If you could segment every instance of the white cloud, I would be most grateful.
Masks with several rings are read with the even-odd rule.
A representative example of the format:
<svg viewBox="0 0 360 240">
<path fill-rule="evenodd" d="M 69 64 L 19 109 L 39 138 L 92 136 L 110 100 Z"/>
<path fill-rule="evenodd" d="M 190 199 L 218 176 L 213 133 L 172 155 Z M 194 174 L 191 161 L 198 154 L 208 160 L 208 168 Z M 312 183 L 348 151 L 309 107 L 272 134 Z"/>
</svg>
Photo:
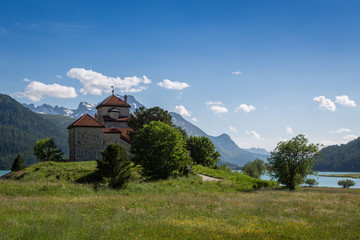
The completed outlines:
<svg viewBox="0 0 360 240">
<path fill-rule="evenodd" d="M 60 75 L 57 75 L 55 76 L 59 79 L 60 79 L 64 78 Z"/>
<path fill-rule="evenodd" d="M 338 133 L 351 132 L 351 130 L 346 128 L 341 128 L 337 130 L 334 132 Z"/>
<path fill-rule="evenodd" d="M 34 81 L 33 81 L 27 85 L 25 89 L 25 92 L 18 94 L 22 97 L 25 97 L 35 102 L 40 101 L 44 96 L 48 96 L 58 98 L 73 98 L 77 97 L 77 94 L 74 88 L 72 87 L 63 86 L 58 84 L 47 84 L 49 85 L 40 82 Z"/>
<path fill-rule="evenodd" d="M 349 141 L 353 140 L 359 137 L 355 135 L 347 135 L 343 137 L 344 140 Z"/>
<path fill-rule="evenodd" d="M 220 114 L 228 112 L 228 109 L 222 106 L 220 106 L 214 105 L 216 106 L 211 106 L 210 108 L 213 112 L 215 114 Z"/>
<path fill-rule="evenodd" d="M 286 133 L 290 135 L 293 135 L 293 129 L 289 127 L 286 127 Z"/>
<path fill-rule="evenodd" d="M 236 112 L 240 111 L 247 112 L 254 111 L 255 109 L 256 108 L 252 105 L 241 104 L 241 105 L 236 108 L 235 111 Z"/>
<path fill-rule="evenodd" d="M 182 105 L 178 105 L 180 106 L 176 106 L 174 111 L 176 112 L 174 113 L 177 113 L 183 116 L 185 116 L 190 117 L 191 115 L 191 113 Z"/>
<path fill-rule="evenodd" d="M 238 130 L 233 126 L 229 126 L 229 130 L 237 134 L 238 134 Z"/>
<path fill-rule="evenodd" d="M 320 103 L 319 108 L 327 110 L 334 111 L 336 110 L 336 106 L 335 106 L 334 102 L 333 102 L 329 99 L 328 99 L 323 96 L 318 96 L 313 99 L 314 101 Z"/>
<path fill-rule="evenodd" d="M 192 118 L 191 120 L 195 123 L 198 123 L 200 121 L 196 118 Z"/>
<path fill-rule="evenodd" d="M 103 93 L 111 93 L 111 86 L 123 93 L 126 92 L 131 93 L 140 92 L 146 90 L 146 87 L 141 84 L 148 84 L 152 81 L 145 76 L 141 77 L 132 76 L 134 77 L 126 77 L 122 79 L 119 77 L 109 77 L 91 70 L 87 70 L 83 68 L 72 68 L 67 72 L 67 76 L 71 78 L 77 79 L 83 84 L 83 88 L 79 91 L 85 95 L 87 94 L 100 95 Z"/>
<path fill-rule="evenodd" d="M 233 72 L 232 73 L 232 74 L 237 75 L 239 75 L 243 73 L 239 71 L 235 71 Z"/>
<path fill-rule="evenodd" d="M 207 102 L 204 103 L 208 106 L 215 105 L 223 105 L 223 103 L 219 101 L 209 101 Z"/>
<path fill-rule="evenodd" d="M 348 96 L 347 95 L 343 95 L 341 96 L 336 96 L 336 100 L 335 102 L 340 104 L 344 106 L 352 107 L 356 107 L 357 106 L 354 100 L 350 100 Z"/>
<path fill-rule="evenodd" d="M 23 81 L 26 82 L 30 82 L 32 81 L 27 78 L 24 78 Z"/>
<path fill-rule="evenodd" d="M 258 140 L 263 140 L 260 135 L 260 133 L 259 135 L 256 131 L 252 130 L 250 131 L 245 131 L 245 134 L 249 135 L 253 137 Z"/>
<path fill-rule="evenodd" d="M 159 85 L 159 86 L 167 89 L 180 90 L 181 90 L 190 86 L 190 85 L 184 82 L 181 82 L 177 81 L 173 82 L 168 79 L 164 79 L 163 81 L 158 83 L 157 85 Z"/>
</svg>

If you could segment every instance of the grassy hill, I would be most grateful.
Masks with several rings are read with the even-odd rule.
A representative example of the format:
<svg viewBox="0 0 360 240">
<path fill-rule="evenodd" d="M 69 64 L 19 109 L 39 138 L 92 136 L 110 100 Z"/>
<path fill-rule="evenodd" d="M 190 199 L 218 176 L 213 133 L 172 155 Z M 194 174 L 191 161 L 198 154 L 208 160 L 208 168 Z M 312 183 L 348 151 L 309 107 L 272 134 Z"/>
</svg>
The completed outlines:
<svg viewBox="0 0 360 240">
<path fill-rule="evenodd" d="M 68 155 L 67 130 L 65 126 L 70 120 L 63 117 L 55 116 L 57 117 L 46 116 L 32 112 L 32 111 L 24 107 L 19 103 L 8 95 L 0 94 L 0 136 L 2 136 L 0 139 L 0 169 L 10 169 L 11 166 L 17 154 L 21 154 L 28 165 L 35 163 L 37 160 L 33 154 L 33 145 L 38 140 L 47 137 L 52 137 L 57 145 L 62 149 L 65 154 L 65 156 Z"/>
<path fill-rule="evenodd" d="M 360 191 L 356 189 L 301 188 L 294 192 L 283 191 L 278 188 L 272 190 L 268 188 L 258 191 L 238 191 L 245 186 L 252 188 L 252 179 L 240 174 L 234 174 L 218 170 L 195 166 L 195 170 L 211 176 L 221 177 L 224 181 L 216 182 L 203 182 L 199 176 L 193 175 L 188 177 L 145 183 L 131 182 L 127 189 L 117 191 L 104 188 L 95 189 L 89 184 L 76 184 L 72 183 L 95 169 L 96 162 L 66 163 L 47 162 L 36 164 L 13 176 L 13 180 L 0 180 L 0 239 L 357 239 L 360 234 L 359 222 L 360 210 Z"/>
</svg>

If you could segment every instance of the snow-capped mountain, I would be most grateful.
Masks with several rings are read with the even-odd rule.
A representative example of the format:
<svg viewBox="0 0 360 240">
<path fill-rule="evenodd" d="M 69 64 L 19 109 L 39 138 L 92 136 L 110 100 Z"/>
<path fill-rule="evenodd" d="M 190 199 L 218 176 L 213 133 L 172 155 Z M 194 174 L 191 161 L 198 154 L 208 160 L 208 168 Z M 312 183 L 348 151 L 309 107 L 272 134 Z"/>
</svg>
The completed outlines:
<svg viewBox="0 0 360 240">
<path fill-rule="evenodd" d="M 62 107 L 57 106 L 53 107 L 47 104 L 39 105 L 41 106 L 36 106 L 33 104 L 27 104 L 23 103 L 22 105 L 26 107 L 34 112 L 45 114 L 57 115 L 61 115 L 70 117 L 74 118 L 78 118 L 83 115 L 87 113 L 92 116 L 95 116 L 97 104 L 93 104 L 85 102 L 80 102 L 80 103 L 77 109 L 70 109 Z M 128 95 L 127 99 L 127 103 L 131 106 L 130 110 L 130 114 L 131 113 L 143 105 L 135 99 L 135 97 L 131 95 Z M 124 96 L 118 96 L 122 99 L 124 99 Z"/>
</svg>

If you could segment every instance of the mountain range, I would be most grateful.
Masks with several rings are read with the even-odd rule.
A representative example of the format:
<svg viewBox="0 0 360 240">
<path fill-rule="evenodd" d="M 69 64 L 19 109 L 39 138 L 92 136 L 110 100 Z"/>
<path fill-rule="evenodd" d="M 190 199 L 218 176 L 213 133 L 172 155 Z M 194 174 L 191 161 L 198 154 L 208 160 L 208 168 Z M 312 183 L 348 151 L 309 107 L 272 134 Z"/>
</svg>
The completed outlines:
<svg viewBox="0 0 360 240">
<path fill-rule="evenodd" d="M 230 137 L 228 134 L 222 134 L 218 136 L 210 136 L 198 127 L 186 120 L 180 115 L 174 112 L 170 112 L 174 124 L 184 129 L 188 135 L 203 136 L 210 138 L 213 142 L 217 151 L 219 151 L 221 155 L 221 160 L 220 164 L 225 164 L 225 163 L 234 168 L 243 166 L 244 164 L 257 158 L 264 160 L 266 160 L 269 154 L 265 149 L 258 149 L 254 148 L 246 150 L 238 147 Z M 42 105 L 37 107 L 32 104 L 24 104 L 22 105 L 37 113 L 55 115 L 60 115 L 75 118 L 79 117 L 86 113 L 94 116 L 96 112 L 96 107 L 97 105 L 84 102 L 81 102 L 77 109 L 69 109 L 57 106 L 53 107 L 47 104 Z M 127 102 L 132 106 L 130 110 L 131 113 L 140 107 L 144 105 L 137 101 L 134 96 L 128 94 Z"/>
</svg>

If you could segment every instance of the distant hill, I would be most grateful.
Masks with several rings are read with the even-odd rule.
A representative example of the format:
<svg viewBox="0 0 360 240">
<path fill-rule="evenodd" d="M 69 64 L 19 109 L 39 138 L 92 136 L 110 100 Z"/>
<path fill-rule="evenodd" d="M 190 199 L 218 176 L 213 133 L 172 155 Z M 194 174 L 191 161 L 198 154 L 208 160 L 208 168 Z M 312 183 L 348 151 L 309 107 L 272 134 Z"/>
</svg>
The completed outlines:
<svg viewBox="0 0 360 240">
<path fill-rule="evenodd" d="M 266 150 L 262 148 L 256 148 L 252 147 L 254 148 L 244 149 L 244 150 L 248 152 L 253 153 L 265 155 L 270 156 L 270 153 Z"/>
<path fill-rule="evenodd" d="M 174 124 L 183 128 L 188 134 L 188 135 L 201 136 L 209 137 L 213 142 L 216 148 L 221 154 L 221 163 L 225 163 L 229 164 L 233 167 L 240 167 L 246 164 L 247 162 L 252 161 L 258 158 L 266 161 L 269 154 L 261 154 L 247 151 L 238 147 L 235 143 L 230 137 L 230 136 L 226 134 L 222 134 L 216 137 L 215 136 L 211 136 L 207 134 L 199 128 L 193 124 L 187 121 L 180 115 L 171 111 L 172 119 Z"/>
<path fill-rule="evenodd" d="M 68 156 L 67 137 L 67 130 L 59 126 L 62 124 L 60 120 L 54 120 L 47 119 L 47 117 L 43 115 L 35 113 L 24 107 L 19 103 L 8 95 L 0 94 L 0 169 L 10 169 L 14 159 L 20 153 L 23 157 L 26 164 L 32 164 L 38 161 L 33 154 L 33 144 L 38 140 L 47 137 L 53 137 L 56 143 L 63 151 Z"/>
<path fill-rule="evenodd" d="M 319 163 L 314 168 L 314 170 L 319 171 L 326 171 L 349 172 L 349 171 L 356 172 L 360 172 L 360 137 L 346 144 L 329 146 L 321 150 L 320 153 Z"/>
</svg>

